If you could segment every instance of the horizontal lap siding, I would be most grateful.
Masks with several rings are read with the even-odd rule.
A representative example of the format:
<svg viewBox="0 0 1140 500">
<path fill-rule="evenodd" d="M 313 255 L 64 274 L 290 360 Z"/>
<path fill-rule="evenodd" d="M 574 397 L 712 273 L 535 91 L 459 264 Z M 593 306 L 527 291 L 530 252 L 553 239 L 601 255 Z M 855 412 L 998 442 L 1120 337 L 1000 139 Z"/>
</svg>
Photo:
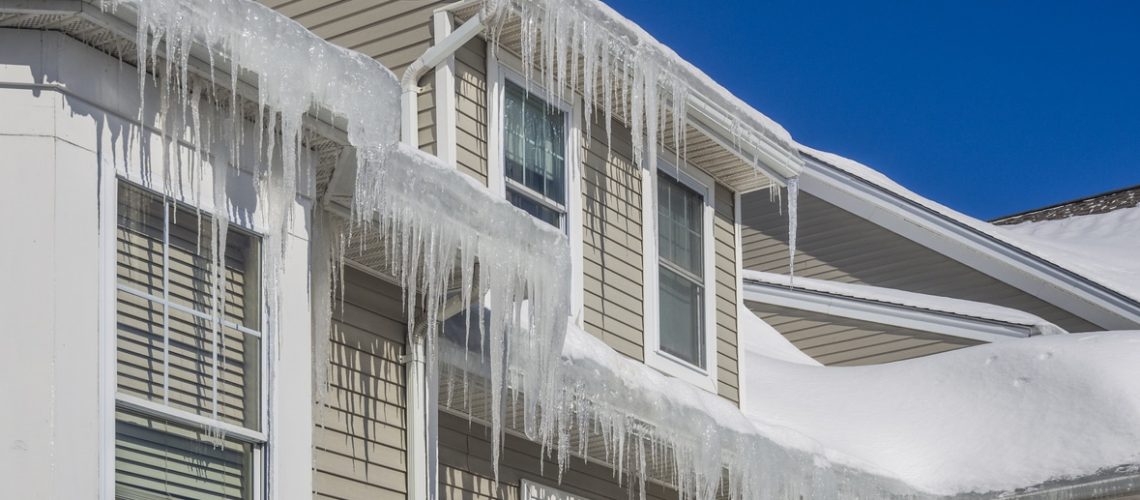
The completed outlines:
<svg viewBox="0 0 1140 500">
<path fill-rule="evenodd" d="M 262 3 L 293 19 L 327 41 L 362 53 L 379 61 L 399 78 L 407 67 L 432 45 L 432 16 L 434 10 L 450 2 L 443 1 L 369 0 L 261 0 Z M 433 71 L 428 71 L 419 83 L 425 87 L 418 97 L 418 141 L 421 149 L 432 154 L 436 154 L 434 93 L 431 88 Z"/>
<path fill-rule="evenodd" d="M 714 242 L 716 287 L 717 372 L 718 392 L 721 396 L 735 403 L 739 403 L 739 383 L 737 317 L 735 230 L 734 193 L 724 185 L 717 183 L 715 187 L 715 211 L 713 232 Z"/>
<path fill-rule="evenodd" d="M 807 193 L 800 193 L 799 226 L 796 259 L 796 275 L 849 283 L 860 283 L 935 295 L 997 304 L 1035 314 L 1074 332 L 1099 329 L 1094 325 L 1042 300 L 916 243 Z M 743 263 L 745 268 L 778 273 L 788 273 L 788 233 L 786 212 L 769 200 L 766 191 L 743 196 Z"/>
<path fill-rule="evenodd" d="M 976 341 L 918 331 L 893 326 L 835 317 L 823 314 L 771 305 L 748 302 L 747 306 L 763 320 L 771 325 L 802 351 L 824 364 L 848 366 L 882 363 L 913 358 L 980 344 Z"/>
<path fill-rule="evenodd" d="M 604 123 L 594 123 L 587 137 L 583 129 L 582 208 L 583 274 L 585 328 L 619 352 L 640 361 L 644 360 L 643 268 L 641 230 L 641 171 L 633 164 L 629 131 L 615 122 L 613 128 L 612 143 L 608 145 Z"/>
<path fill-rule="evenodd" d="M 439 460 L 440 498 L 448 500 L 484 500 L 497 499 L 512 500 L 520 498 L 520 481 L 524 479 L 543 484 L 592 500 L 623 499 L 630 498 L 628 478 L 619 485 L 611 468 L 596 462 L 585 463 L 579 458 L 572 458 L 569 468 L 565 471 L 559 484 L 558 466 L 548 458 L 543 459 L 539 444 L 509 434 L 504 438 L 499 467 L 499 485 L 494 484 L 491 460 L 491 436 L 487 427 L 450 414 L 441 413 L 439 420 Z M 652 483 L 647 489 L 647 498 L 653 500 L 675 499 L 676 494 Z"/>
<path fill-rule="evenodd" d="M 334 299 L 334 326 L 330 349 L 331 360 L 330 387 L 323 406 L 314 407 L 314 498 L 404 498 L 406 490 L 404 367 L 398 360 L 403 351 L 406 325 L 401 312 L 401 296 L 398 287 L 346 268 L 345 300 Z"/>
<path fill-rule="evenodd" d="M 488 176 L 488 161 L 487 137 L 488 130 L 487 103 L 486 43 L 482 38 L 476 37 L 459 49 L 455 55 L 456 126 L 456 160 L 460 170 L 470 175 L 482 184 L 487 186 Z"/>
</svg>

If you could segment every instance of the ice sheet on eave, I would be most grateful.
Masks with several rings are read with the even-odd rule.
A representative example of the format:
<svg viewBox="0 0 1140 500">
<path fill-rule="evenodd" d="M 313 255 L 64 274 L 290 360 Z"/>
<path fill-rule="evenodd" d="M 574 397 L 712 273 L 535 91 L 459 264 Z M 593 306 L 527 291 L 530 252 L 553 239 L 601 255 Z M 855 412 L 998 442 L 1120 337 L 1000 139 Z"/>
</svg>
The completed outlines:
<svg viewBox="0 0 1140 500">
<path fill-rule="evenodd" d="M 793 281 L 788 275 L 750 270 L 743 270 L 742 279 L 814 292 L 937 312 L 1030 327 L 1034 334 L 1052 334 L 1067 333 L 1063 329 L 1035 315 L 1011 308 L 985 303 L 937 296 L 881 287 L 859 284 L 838 282 L 811 278 L 797 277 Z"/>
<path fill-rule="evenodd" d="M 904 187 L 872 168 L 853 160 L 835 154 L 817 150 L 800 144 L 798 148 L 801 152 L 882 189 L 894 195 L 919 205 L 937 214 L 985 235 L 1008 246 L 1025 252 L 1037 258 L 1065 269 L 1085 279 L 1114 291 L 1140 304 L 1140 280 L 1131 280 L 1115 274 L 1116 270 L 1107 271 L 1100 266 L 1079 257 L 1082 252 L 1079 248 L 1074 249 L 1072 244 L 1062 245 L 1043 243 L 1041 239 L 979 220 L 917 194 Z M 1140 248 L 1134 244 L 1131 248 Z M 1059 249 L 1068 246 L 1066 250 Z"/>
</svg>

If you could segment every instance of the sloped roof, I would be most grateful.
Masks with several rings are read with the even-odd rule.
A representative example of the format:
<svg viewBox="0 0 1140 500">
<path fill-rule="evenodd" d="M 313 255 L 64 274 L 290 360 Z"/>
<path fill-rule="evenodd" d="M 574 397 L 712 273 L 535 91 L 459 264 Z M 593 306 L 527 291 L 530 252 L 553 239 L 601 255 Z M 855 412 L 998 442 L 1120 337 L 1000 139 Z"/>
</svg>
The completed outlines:
<svg viewBox="0 0 1140 500">
<path fill-rule="evenodd" d="M 841 189 L 864 189 L 858 199 L 867 200 L 866 193 L 870 190 L 875 195 L 885 195 L 910 212 L 894 214 L 905 221 L 940 234 L 955 231 L 965 236 L 959 241 L 965 241 L 972 252 L 995 256 L 1006 265 L 1015 261 L 1026 262 L 1038 278 L 1048 280 L 1059 288 L 1074 284 L 1085 299 L 1104 304 L 1136 324 L 1140 318 L 1140 286 L 1122 286 L 1120 280 L 1107 279 L 1104 274 L 1090 272 L 1087 268 L 1046 249 L 1038 242 L 1020 236 L 1002 227 L 969 216 L 911 191 L 872 168 L 848 158 L 800 145 L 801 154 L 819 164 L 837 171 L 865 186 L 843 185 Z M 812 176 L 819 170 L 805 169 L 805 175 Z M 807 191 L 810 184 L 802 184 Z"/>
<path fill-rule="evenodd" d="M 1031 222 L 1062 219 L 1075 216 L 1100 214 L 1140 205 L 1140 184 L 1099 194 L 1004 216 L 990 221 L 997 225 L 1010 225 Z"/>
</svg>

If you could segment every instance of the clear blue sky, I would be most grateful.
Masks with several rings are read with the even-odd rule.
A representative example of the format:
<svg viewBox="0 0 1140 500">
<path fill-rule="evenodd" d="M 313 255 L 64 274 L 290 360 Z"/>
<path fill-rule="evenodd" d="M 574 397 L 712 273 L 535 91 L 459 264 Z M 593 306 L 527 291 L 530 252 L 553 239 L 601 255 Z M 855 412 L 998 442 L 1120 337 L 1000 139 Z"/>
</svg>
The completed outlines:
<svg viewBox="0 0 1140 500">
<path fill-rule="evenodd" d="M 799 142 L 864 162 L 921 194 L 976 217 L 989 218 L 1140 183 L 1140 2 L 918 1 L 784 1 L 604 0 L 753 106 L 785 126 Z"/>
</svg>

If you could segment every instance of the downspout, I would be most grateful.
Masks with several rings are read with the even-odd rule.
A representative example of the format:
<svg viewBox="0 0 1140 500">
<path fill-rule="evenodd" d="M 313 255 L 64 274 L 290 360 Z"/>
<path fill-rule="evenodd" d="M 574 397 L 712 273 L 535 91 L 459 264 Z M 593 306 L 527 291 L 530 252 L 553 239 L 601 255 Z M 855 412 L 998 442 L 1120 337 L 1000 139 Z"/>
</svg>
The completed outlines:
<svg viewBox="0 0 1140 500">
<path fill-rule="evenodd" d="M 427 381 L 425 325 L 422 320 L 416 329 L 407 333 L 406 377 L 407 421 L 407 492 L 410 499 L 436 498 L 436 442 L 434 428 L 436 412 L 431 381 Z M 427 50 L 406 69 L 401 80 L 401 136 L 402 142 L 413 147 L 418 147 L 418 114 L 417 99 L 420 89 L 418 82 L 428 69 L 444 64 L 452 54 L 483 30 L 481 16 L 476 15 L 446 37 Z M 445 311 L 454 307 L 450 299 L 445 307 Z M 451 15 L 446 12 L 438 12 L 437 15 Z"/>
</svg>

